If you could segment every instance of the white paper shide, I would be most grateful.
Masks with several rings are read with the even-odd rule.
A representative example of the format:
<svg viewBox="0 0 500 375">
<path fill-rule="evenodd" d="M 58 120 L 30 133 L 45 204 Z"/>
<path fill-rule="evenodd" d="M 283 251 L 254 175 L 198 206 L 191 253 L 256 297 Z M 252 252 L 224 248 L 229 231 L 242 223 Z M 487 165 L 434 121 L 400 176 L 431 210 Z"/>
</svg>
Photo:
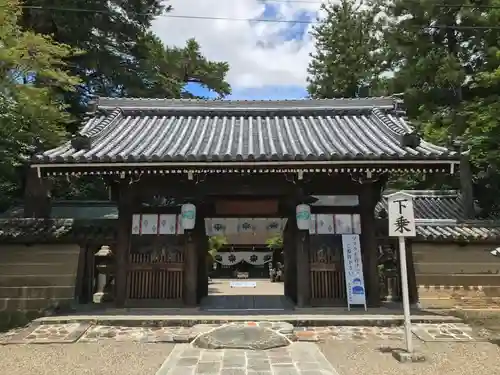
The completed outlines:
<svg viewBox="0 0 500 375">
<path fill-rule="evenodd" d="M 361 255 L 359 235 L 353 234 L 342 234 L 342 240 L 344 263 L 344 267 L 346 282 L 348 309 L 350 309 L 351 305 L 363 305 L 366 311 L 366 298 L 364 281 L 362 260 Z"/>
</svg>

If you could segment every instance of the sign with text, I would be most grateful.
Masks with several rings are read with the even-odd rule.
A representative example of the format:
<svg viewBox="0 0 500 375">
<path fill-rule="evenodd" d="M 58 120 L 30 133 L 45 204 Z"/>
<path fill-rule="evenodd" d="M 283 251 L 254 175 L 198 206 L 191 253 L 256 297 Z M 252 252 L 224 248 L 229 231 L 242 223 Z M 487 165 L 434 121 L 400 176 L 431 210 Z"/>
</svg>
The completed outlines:
<svg viewBox="0 0 500 375">
<path fill-rule="evenodd" d="M 366 299 L 361 252 L 359 235 L 353 234 L 344 234 L 342 237 L 342 242 L 344 262 L 348 308 L 350 309 L 350 305 L 364 305 L 366 310 Z"/>
<path fill-rule="evenodd" d="M 411 195 L 401 192 L 388 195 L 388 222 L 389 224 L 388 233 L 390 237 L 412 237 L 416 236 L 415 220 L 414 213 L 413 198 Z"/>
</svg>

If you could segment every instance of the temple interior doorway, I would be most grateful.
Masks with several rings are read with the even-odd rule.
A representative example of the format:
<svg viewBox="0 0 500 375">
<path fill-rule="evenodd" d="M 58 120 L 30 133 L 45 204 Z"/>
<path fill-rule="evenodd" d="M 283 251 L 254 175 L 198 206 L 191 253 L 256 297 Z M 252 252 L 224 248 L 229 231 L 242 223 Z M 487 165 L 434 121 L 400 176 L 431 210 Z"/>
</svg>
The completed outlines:
<svg viewBox="0 0 500 375">
<path fill-rule="evenodd" d="M 284 289 L 285 270 L 284 265 L 283 230 L 287 219 L 275 218 L 214 218 L 206 220 L 207 234 L 210 243 L 218 243 L 219 249 L 211 249 L 209 260 L 209 275 L 208 296 L 202 300 L 201 307 L 205 311 L 260 312 L 285 311 L 293 308 L 293 304 L 290 299 L 285 296 Z"/>
</svg>

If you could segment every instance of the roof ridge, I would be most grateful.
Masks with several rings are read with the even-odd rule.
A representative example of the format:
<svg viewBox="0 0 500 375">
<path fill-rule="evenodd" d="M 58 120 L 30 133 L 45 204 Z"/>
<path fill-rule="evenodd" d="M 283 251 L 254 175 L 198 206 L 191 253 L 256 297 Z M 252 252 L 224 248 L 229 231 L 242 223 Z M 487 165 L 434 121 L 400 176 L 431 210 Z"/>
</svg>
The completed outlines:
<svg viewBox="0 0 500 375">
<path fill-rule="evenodd" d="M 94 138 L 100 134 L 103 131 L 110 125 L 118 119 L 119 119 L 124 112 L 119 108 L 115 108 L 112 112 L 105 117 L 106 118 L 91 128 L 84 131 L 79 132 L 81 136 L 86 136 L 90 138 Z"/>
<path fill-rule="evenodd" d="M 408 131 L 396 123 L 385 115 L 380 109 L 376 108 L 375 108 L 371 110 L 373 111 L 372 112 L 394 135 L 399 136 L 401 136 L 408 133 Z"/>
<path fill-rule="evenodd" d="M 413 196 L 415 198 L 455 198 L 460 199 L 461 197 L 459 190 L 419 190 L 405 189 L 401 190 L 393 189 L 387 189 L 381 194 L 385 197 L 396 192 L 403 192 Z"/>
<path fill-rule="evenodd" d="M 396 102 L 394 98 L 388 97 L 358 98 L 326 99 L 302 99 L 280 100 L 222 100 L 178 99 L 160 99 L 138 98 L 107 98 L 103 97 L 98 99 L 98 108 L 106 110 L 114 109 L 118 107 L 124 110 L 159 110 L 163 109 L 176 110 L 184 110 L 188 111 L 208 109 L 212 111 L 223 110 L 238 110 L 242 111 L 259 109 L 264 110 L 302 110 L 307 109 L 311 110 L 358 109 L 368 109 L 377 108 L 391 110 L 396 108 Z"/>
</svg>

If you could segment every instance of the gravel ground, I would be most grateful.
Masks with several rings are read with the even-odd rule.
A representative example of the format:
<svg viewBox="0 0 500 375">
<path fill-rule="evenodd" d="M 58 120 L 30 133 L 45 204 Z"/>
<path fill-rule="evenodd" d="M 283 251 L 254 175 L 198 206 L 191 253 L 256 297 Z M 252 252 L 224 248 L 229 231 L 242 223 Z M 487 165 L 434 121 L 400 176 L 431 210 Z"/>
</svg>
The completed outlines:
<svg viewBox="0 0 500 375">
<path fill-rule="evenodd" d="M 0 346 L 0 374 L 11 375 L 154 375 L 170 353 L 175 344 L 143 344 L 128 342 L 110 342 L 108 343 L 84 343 L 44 345 L 12 345 Z"/>
<path fill-rule="evenodd" d="M 402 348 L 404 343 L 385 342 L 378 340 L 358 342 L 352 341 L 333 342 L 329 341 L 318 345 L 327 358 L 338 371 L 340 375 L 435 375 L 439 374 L 454 375 L 487 375 L 498 374 L 499 369 L 500 347 L 496 345 L 485 342 L 455 343 L 424 343 L 414 339 L 414 344 L 418 351 L 426 355 L 427 361 L 423 363 L 402 364 L 393 359 L 391 353 L 382 353 L 379 348 Z"/>
</svg>

